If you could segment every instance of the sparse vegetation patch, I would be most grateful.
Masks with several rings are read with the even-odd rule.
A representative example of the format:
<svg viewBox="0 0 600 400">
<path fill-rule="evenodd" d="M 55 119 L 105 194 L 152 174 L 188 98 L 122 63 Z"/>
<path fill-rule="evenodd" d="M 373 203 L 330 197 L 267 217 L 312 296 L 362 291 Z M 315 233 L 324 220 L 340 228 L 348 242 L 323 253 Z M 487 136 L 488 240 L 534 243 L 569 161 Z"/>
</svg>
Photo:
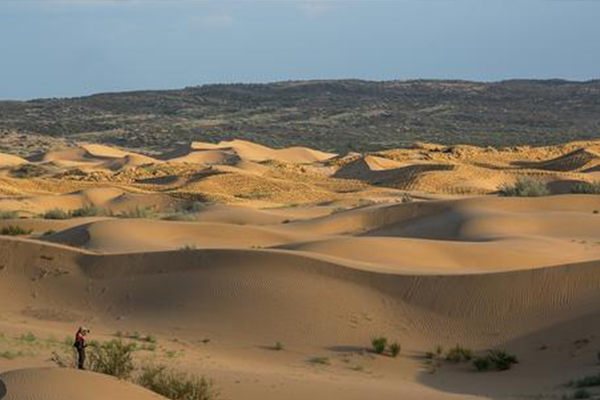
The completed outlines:
<svg viewBox="0 0 600 400">
<path fill-rule="evenodd" d="M 506 185 L 502 187 L 499 192 L 501 196 L 512 197 L 537 197 L 550 195 L 550 192 L 547 187 L 545 183 L 531 178 L 519 178 L 514 185 Z"/>
</svg>

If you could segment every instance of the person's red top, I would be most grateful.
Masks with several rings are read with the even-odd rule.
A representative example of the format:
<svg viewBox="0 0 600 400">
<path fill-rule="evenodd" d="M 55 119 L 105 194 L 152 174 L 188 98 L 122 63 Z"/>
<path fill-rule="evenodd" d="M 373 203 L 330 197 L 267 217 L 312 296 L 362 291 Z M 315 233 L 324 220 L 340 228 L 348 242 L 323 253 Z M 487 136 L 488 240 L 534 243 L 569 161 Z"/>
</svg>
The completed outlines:
<svg viewBox="0 0 600 400">
<path fill-rule="evenodd" d="M 85 341 L 84 337 L 81 332 L 77 332 L 75 341 L 78 342 L 80 341 L 83 345 L 85 342 Z"/>
</svg>

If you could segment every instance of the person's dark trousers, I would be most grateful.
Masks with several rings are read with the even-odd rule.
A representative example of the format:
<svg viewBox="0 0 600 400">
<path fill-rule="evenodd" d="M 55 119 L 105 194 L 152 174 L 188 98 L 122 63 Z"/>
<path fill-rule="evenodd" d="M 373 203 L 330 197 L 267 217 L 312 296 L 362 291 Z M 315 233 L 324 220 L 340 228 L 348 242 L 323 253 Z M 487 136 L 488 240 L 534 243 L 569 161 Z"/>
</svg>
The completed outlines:
<svg viewBox="0 0 600 400">
<path fill-rule="evenodd" d="M 77 349 L 78 355 L 78 369 L 83 370 L 85 369 L 84 362 L 85 364 L 85 349 L 81 348 L 79 348 Z"/>
</svg>

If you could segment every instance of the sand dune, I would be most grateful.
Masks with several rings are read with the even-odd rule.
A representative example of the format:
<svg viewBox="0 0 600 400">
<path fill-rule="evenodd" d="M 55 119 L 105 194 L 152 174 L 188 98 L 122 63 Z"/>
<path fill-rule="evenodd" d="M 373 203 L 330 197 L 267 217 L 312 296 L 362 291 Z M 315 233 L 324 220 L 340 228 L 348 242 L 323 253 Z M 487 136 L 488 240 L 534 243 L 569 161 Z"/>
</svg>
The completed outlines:
<svg viewBox="0 0 600 400">
<path fill-rule="evenodd" d="M 7 372 L 0 375 L 0 397 L 4 400 L 94 400 L 118 399 L 145 400 L 157 400 L 165 398 L 137 386 L 104 375 L 65 369 L 49 368 L 45 369 L 27 369 Z"/>
<path fill-rule="evenodd" d="M 0 153 L 0 168 L 3 168 L 9 166 L 14 166 L 24 164 L 26 164 L 28 161 L 20 157 L 13 155 L 8 154 Z"/>
<path fill-rule="evenodd" d="M 312 163 L 326 160 L 335 156 L 335 154 L 322 152 L 315 150 L 302 147 L 295 147 L 283 149 L 273 149 L 253 143 L 241 140 L 234 140 L 230 141 L 224 141 L 217 144 L 193 142 L 186 148 L 180 149 L 166 154 L 161 158 L 174 162 L 194 162 L 210 164 L 225 164 L 230 163 L 237 159 L 252 161 L 264 161 L 271 160 L 294 163 Z"/>
<path fill-rule="evenodd" d="M 582 142 L 539 148 L 484 149 L 471 146 L 418 145 L 411 148 L 339 157 L 305 148 L 275 149 L 236 140 L 215 144 L 195 142 L 157 157 L 93 144 L 53 151 L 25 163 L 33 176 L 19 176 L 15 164 L 7 165 L 0 180 L 0 229 L 18 226 L 32 234 L 0 237 L 0 355 L 21 351 L 15 357 L 0 357 L 0 399 L 159 398 L 142 389 L 95 374 L 39 367 L 49 366 L 48 356 L 58 341 L 44 338 L 71 336 L 76 325 L 91 325 L 93 339 L 114 339 L 116 331 L 150 333 L 157 337 L 156 349 L 135 352 L 138 365 L 153 361 L 212 378 L 228 399 L 351 399 L 406 400 L 559 398 L 573 394 L 561 383 L 596 371 L 600 309 L 600 195 L 566 194 L 574 183 L 595 181 L 598 142 Z M 478 355 L 493 347 L 517 354 L 521 362 L 508 372 L 474 373 L 472 365 L 441 362 L 433 374 L 423 355 L 440 344 L 446 349 L 457 344 L 472 348 Z M 533 198 L 499 197 L 494 193 L 524 176 L 546 182 L 553 195 Z M 376 335 L 402 342 L 400 358 L 379 356 L 365 350 Z M 43 219 L 44 212 L 57 208 L 70 212 L 82 207 L 96 207 L 102 215 L 60 220 Z M 18 338 L 29 330 L 36 334 L 33 344 Z M 282 342 L 282 350 L 274 351 L 275 342 Z M 88 387 L 99 388 L 92 393 L 81 391 Z"/>
</svg>

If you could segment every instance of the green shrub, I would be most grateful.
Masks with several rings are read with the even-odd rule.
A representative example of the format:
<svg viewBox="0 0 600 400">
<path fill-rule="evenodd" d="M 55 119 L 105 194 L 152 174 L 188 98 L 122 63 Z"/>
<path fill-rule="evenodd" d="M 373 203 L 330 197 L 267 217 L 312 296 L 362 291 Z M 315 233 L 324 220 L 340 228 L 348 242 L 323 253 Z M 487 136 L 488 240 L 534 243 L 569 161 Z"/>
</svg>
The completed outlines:
<svg viewBox="0 0 600 400">
<path fill-rule="evenodd" d="M 163 220 L 172 221 L 195 221 L 197 220 L 197 216 L 192 213 L 171 213 L 164 217 L 163 216 Z"/>
<path fill-rule="evenodd" d="M 278 341 L 277 341 L 274 346 L 273 349 L 277 351 L 280 351 L 284 349 L 284 347 L 282 343 Z"/>
<path fill-rule="evenodd" d="M 37 337 L 32 332 L 28 332 L 25 334 L 20 335 L 18 339 L 21 341 L 27 342 L 31 343 L 36 341 L 37 339 Z"/>
<path fill-rule="evenodd" d="M 114 376 L 120 379 L 127 379 L 131 374 L 134 369 L 133 357 L 133 353 L 136 349 L 135 344 L 125 343 L 120 340 L 112 340 L 99 344 L 90 345 L 91 350 L 89 353 L 89 369 L 95 372 L 102 373 L 108 375 Z"/>
<path fill-rule="evenodd" d="M 121 218 L 135 218 L 139 219 L 146 218 L 151 218 L 155 215 L 151 207 L 144 207 L 136 206 L 135 208 L 121 212 L 117 216 Z"/>
<path fill-rule="evenodd" d="M 143 339 L 143 341 L 151 343 L 156 343 L 156 337 L 150 334 L 147 334 Z"/>
<path fill-rule="evenodd" d="M 574 380 L 570 381 L 567 385 L 568 386 L 576 388 L 582 388 L 587 387 L 600 386 L 600 374 L 596 374 L 594 375 L 590 375 Z"/>
<path fill-rule="evenodd" d="M 454 363 L 467 362 L 471 360 L 473 356 L 472 350 L 462 347 L 457 344 L 454 348 L 449 349 L 446 355 L 446 361 Z"/>
<path fill-rule="evenodd" d="M 507 370 L 511 368 L 512 364 L 518 363 L 516 356 L 510 354 L 504 351 L 500 350 L 490 350 L 488 356 L 489 360 L 495 367 L 499 371 Z"/>
<path fill-rule="evenodd" d="M 571 188 L 571 193 L 582 194 L 600 194 L 600 182 L 595 182 L 591 183 L 587 182 L 581 182 L 574 184 Z"/>
<path fill-rule="evenodd" d="M 400 344 L 396 342 L 393 342 L 389 347 L 389 349 L 391 356 L 395 358 L 396 357 L 400 354 L 401 348 Z"/>
<path fill-rule="evenodd" d="M 326 365 L 330 365 L 330 361 L 328 357 L 314 357 L 309 360 L 309 361 L 314 364 Z"/>
<path fill-rule="evenodd" d="M 70 213 L 72 217 L 86 217 L 102 215 L 103 214 L 100 209 L 94 206 L 87 205 L 85 206 L 74 210 Z"/>
<path fill-rule="evenodd" d="M 443 347 L 441 345 L 437 345 L 435 349 L 435 355 L 439 357 L 443 354 Z"/>
<path fill-rule="evenodd" d="M 477 357 L 473 359 L 473 364 L 477 371 L 487 371 L 490 367 L 490 361 L 488 357 Z"/>
<path fill-rule="evenodd" d="M 69 213 L 68 213 L 61 209 L 57 208 L 49 210 L 47 211 L 41 216 L 45 219 L 60 220 L 68 219 L 70 217 Z"/>
<path fill-rule="evenodd" d="M 185 209 L 183 210 L 189 213 L 193 213 L 200 212 L 205 210 L 207 206 L 207 203 L 204 203 L 199 201 L 195 201 L 186 205 Z"/>
<path fill-rule="evenodd" d="M 16 352 L 10 351 L 0 351 L 0 358 L 3 358 L 8 360 L 12 360 L 19 357 L 24 356 L 24 353 L 20 351 Z"/>
<path fill-rule="evenodd" d="M 168 370 L 165 366 L 145 366 L 138 380 L 138 384 L 152 391 L 169 399 L 176 400 L 212 400 L 218 398 L 219 394 L 214 388 L 212 382 L 204 378 Z"/>
<path fill-rule="evenodd" d="M 6 212 L 0 212 L 0 220 L 15 219 L 19 218 L 18 217 L 18 213 L 14 211 L 10 211 Z"/>
<path fill-rule="evenodd" d="M 72 345 L 72 341 L 70 337 L 66 344 L 64 352 L 60 353 L 54 352 L 53 351 L 50 360 L 54 363 L 59 367 L 64 368 L 77 368 L 78 362 L 78 357 L 77 353 L 75 349 Z"/>
<path fill-rule="evenodd" d="M 17 236 L 18 235 L 27 235 L 33 232 L 31 231 L 33 230 L 27 230 L 17 225 L 9 225 L 4 227 L 0 230 L 0 234 L 3 235 Z"/>
<path fill-rule="evenodd" d="M 50 229 L 46 231 L 41 235 L 46 236 L 52 235 L 56 233 L 57 233 L 57 231 L 52 229 Z"/>
<path fill-rule="evenodd" d="M 372 347 L 374 352 L 378 354 L 383 354 L 387 346 L 387 338 L 383 337 L 377 337 L 379 338 L 374 338 L 371 343 L 372 343 Z"/>
<path fill-rule="evenodd" d="M 545 183 L 540 181 L 535 180 L 530 178 L 519 178 L 514 185 L 506 185 L 501 188 L 499 193 L 503 196 L 512 197 L 536 197 L 549 195 L 550 193 Z"/>
<path fill-rule="evenodd" d="M 585 389 L 577 389 L 573 394 L 573 399 L 588 399 L 592 397 L 591 393 Z"/>
</svg>

